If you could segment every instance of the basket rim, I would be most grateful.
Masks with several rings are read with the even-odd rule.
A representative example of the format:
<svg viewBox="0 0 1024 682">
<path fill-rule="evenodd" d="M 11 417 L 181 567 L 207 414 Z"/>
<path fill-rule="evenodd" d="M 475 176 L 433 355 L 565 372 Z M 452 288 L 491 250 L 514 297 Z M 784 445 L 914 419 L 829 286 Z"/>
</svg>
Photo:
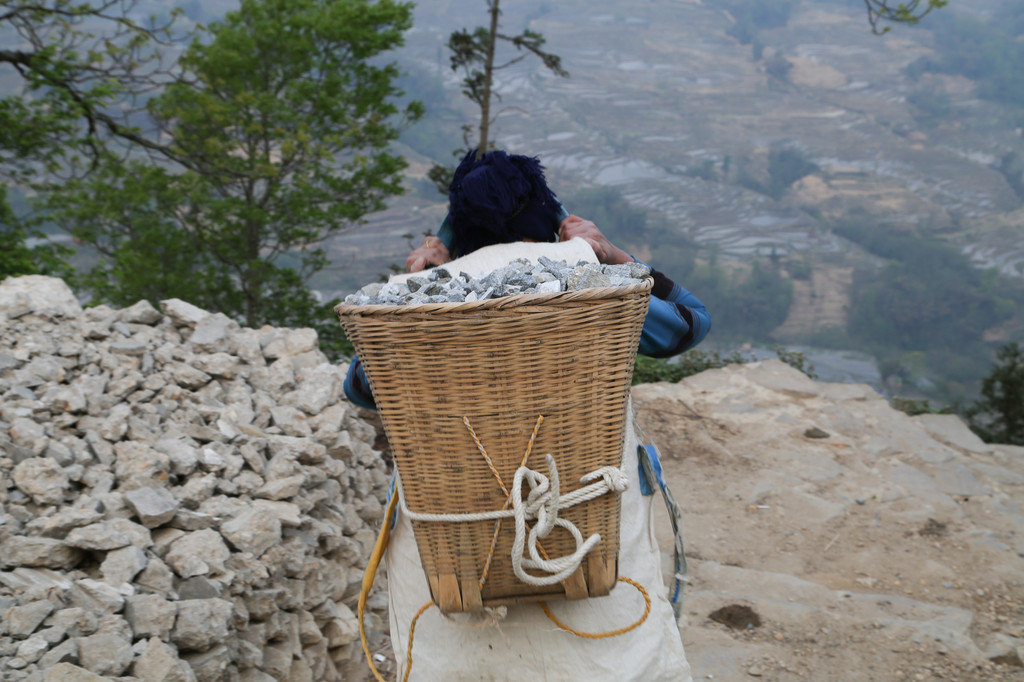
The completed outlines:
<svg viewBox="0 0 1024 682">
<path fill-rule="evenodd" d="M 405 315 L 437 312 L 456 313 L 490 310 L 502 310 L 525 306 L 619 298 L 627 295 L 649 293 L 653 287 L 653 277 L 647 275 L 637 284 L 606 287 L 595 287 L 571 291 L 539 294 L 522 294 L 470 302 L 451 302 L 402 305 L 356 305 L 341 303 L 332 309 L 338 316 L 359 315 Z"/>
</svg>

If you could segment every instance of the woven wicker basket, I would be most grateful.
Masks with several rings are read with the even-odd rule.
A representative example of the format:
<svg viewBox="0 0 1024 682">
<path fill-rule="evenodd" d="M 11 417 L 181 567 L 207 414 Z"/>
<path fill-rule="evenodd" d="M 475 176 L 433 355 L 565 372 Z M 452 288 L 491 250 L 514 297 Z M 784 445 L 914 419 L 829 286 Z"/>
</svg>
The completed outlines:
<svg viewBox="0 0 1024 682">
<path fill-rule="evenodd" d="M 399 471 L 407 506 L 412 512 L 436 514 L 478 513 L 503 509 L 507 498 L 466 425 L 466 418 L 509 491 L 540 415 L 544 417 L 533 445 L 528 467 L 545 473 L 544 456 L 550 452 L 557 462 L 563 494 L 580 487 L 580 477 L 603 466 L 620 466 L 626 407 L 635 356 L 652 286 L 650 278 L 635 285 L 549 294 L 530 294 L 476 302 L 390 306 L 337 306 L 335 310 L 364 365 Z M 493 549 L 496 521 L 413 522 L 419 553 L 435 603 L 444 611 L 471 611 L 486 606 L 559 598 L 573 599 L 606 595 L 617 581 L 620 496 L 607 494 L 559 513 L 576 525 L 585 537 L 598 532 L 602 538 L 575 573 L 560 584 L 538 587 L 518 581 L 511 566 L 514 520 L 503 520 Z M 569 533 L 557 528 L 540 544 L 551 558 L 571 554 L 576 546 Z"/>
</svg>

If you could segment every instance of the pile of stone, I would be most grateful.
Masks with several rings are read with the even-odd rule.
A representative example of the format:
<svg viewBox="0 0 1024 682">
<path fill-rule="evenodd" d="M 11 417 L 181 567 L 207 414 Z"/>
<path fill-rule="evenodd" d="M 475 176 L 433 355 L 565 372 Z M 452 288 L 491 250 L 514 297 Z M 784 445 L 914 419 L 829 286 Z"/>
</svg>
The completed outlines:
<svg viewBox="0 0 1024 682">
<path fill-rule="evenodd" d="M 412 276 L 401 282 L 371 283 L 345 298 L 344 303 L 351 305 L 404 305 L 471 302 L 523 294 L 547 294 L 601 287 L 624 286 L 637 284 L 649 275 L 650 269 L 644 263 L 634 262 L 618 265 L 607 265 L 582 261 L 571 267 L 565 260 L 556 261 L 541 255 L 536 264 L 528 259 L 516 259 L 503 268 L 483 273 L 470 274 L 465 272 L 454 274 L 443 266 L 431 269 L 421 277 Z"/>
<path fill-rule="evenodd" d="M 333 366 L 318 349 L 316 333 L 307 329 L 243 328 L 222 314 L 212 314 L 180 300 L 162 301 L 159 311 L 145 301 L 119 311 L 103 306 L 83 310 L 62 280 L 34 276 L 7 279 L 0 286 L 0 679 L 7 681 L 129 679 L 149 681 L 240 680 L 247 682 L 358 679 L 366 672 L 354 612 L 362 574 L 382 517 L 389 476 L 380 454 L 371 448 L 376 433 L 345 401 L 342 390 L 345 367 Z M 386 593 L 372 593 L 366 623 L 380 647 L 385 643 Z"/>
</svg>

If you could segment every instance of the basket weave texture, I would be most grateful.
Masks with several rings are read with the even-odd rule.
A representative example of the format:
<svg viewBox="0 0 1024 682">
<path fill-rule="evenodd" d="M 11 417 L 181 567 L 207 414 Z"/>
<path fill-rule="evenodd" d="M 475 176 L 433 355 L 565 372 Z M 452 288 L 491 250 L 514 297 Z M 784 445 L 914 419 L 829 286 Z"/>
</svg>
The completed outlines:
<svg viewBox="0 0 1024 682">
<path fill-rule="evenodd" d="M 547 474 L 543 456 L 553 454 L 558 467 L 563 495 L 580 487 L 579 478 L 603 466 L 620 466 L 628 395 L 636 352 L 653 282 L 650 277 L 635 285 L 546 294 L 528 294 L 475 302 L 389 306 L 339 305 L 334 309 L 363 363 L 398 467 L 406 504 L 413 513 L 460 514 L 501 510 L 508 500 L 464 422 L 467 418 L 508 491 L 523 458 L 539 415 L 543 417 L 527 466 Z M 569 579 L 549 587 L 524 584 L 514 575 L 511 560 L 514 520 L 504 519 L 492 550 L 496 521 L 451 522 L 413 521 L 421 561 L 435 602 L 445 611 L 464 611 L 524 601 L 604 596 L 617 581 L 620 496 L 610 493 L 558 513 L 579 527 L 584 537 L 600 532 L 601 540 Z M 539 544 L 551 558 L 569 555 L 577 548 L 569 533 L 557 527 Z"/>
</svg>

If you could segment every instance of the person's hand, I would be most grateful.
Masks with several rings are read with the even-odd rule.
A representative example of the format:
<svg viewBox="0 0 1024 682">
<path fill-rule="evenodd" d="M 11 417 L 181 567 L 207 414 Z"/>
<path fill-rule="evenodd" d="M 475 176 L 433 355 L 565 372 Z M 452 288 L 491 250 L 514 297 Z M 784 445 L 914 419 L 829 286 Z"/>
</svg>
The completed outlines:
<svg viewBox="0 0 1024 682">
<path fill-rule="evenodd" d="M 560 240 L 566 241 L 575 237 L 580 237 L 587 241 L 594 251 L 600 263 L 607 264 L 620 264 L 635 260 L 627 253 L 613 244 L 604 236 L 593 222 L 574 215 L 570 215 L 562 221 L 559 230 Z"/>
<path fill-rule="evenodd" d="M 406 261 L 406 272 L 419 272 L 430 266 L 437 266 L 449 262 L 451 258 L 450 253 L 440 238 L 435 236 L 427 236 L 421 246 L 411 252 Z"/>
</svg>

